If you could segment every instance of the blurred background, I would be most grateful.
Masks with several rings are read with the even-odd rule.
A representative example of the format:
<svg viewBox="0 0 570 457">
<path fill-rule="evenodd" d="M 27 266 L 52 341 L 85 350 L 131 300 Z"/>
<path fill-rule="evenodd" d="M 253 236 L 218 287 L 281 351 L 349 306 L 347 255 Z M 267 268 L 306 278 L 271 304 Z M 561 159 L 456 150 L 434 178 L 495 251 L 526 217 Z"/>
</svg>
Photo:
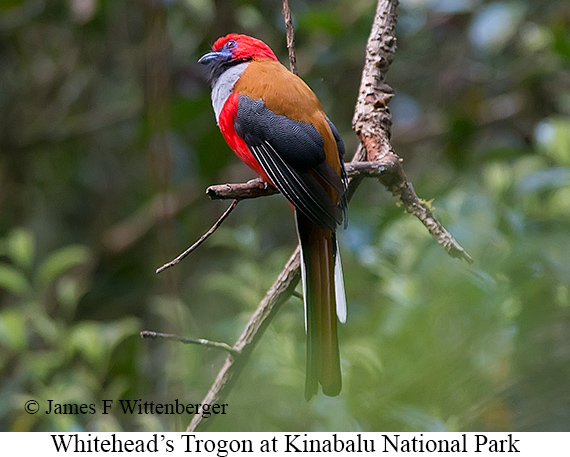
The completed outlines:
<svg viewBox="0 0 570 457">
<path fill-rule="evenodd" d="M 237 30 L 264 39 L 287 65 L 281 1 L 163 0 L 1 0 L 0 9 L 0 429 L 46 431 L 183 431 L 192 417 L 109 414 L 63 415 L 25 414 L 24 402 L 35 398 L 44 411 L 48 402 L 101 404 L 102 399 L 200 403 L 227 355 L 222 351 L 172 342 L 141 340 L 138 333 L 144 329 L 233 343 L 297 244 L 291 209 L 280 195 L 241 203 L 215 235 L 179 265 L 157 276 L 155 269 L 181 252 L 210 227 L 230 202 L 211 202 L 203 193 L 207 185 L 248 180 L 255 176 L 230 152 L 216 126 L 204 73 L 195 62 L 218 37 Z M 436 215 L 476 261 L 472 266 L 449 257 L 417 220 L 407 214 L 377 181 L 367 180 L 351 200 L 349 228 L 340 234 L 349 310 L 348 322 L 340 330 L 344 386 L 340 397 L 304 400 L 305 340 L 301 300 L 291 297 L 271 324 L 226 402 L 228 414 L 211 420 L 210 431 L 553 431 L 570 429 L 570 3 L 566 1 L 401 0 L 399 9 L 398 50 L 387 81 L 394 88 L 392 141 L 419 196 L 432 202 Z M 349 160 L 358 143 L 350 128 L 366 45 L 376 5 L 373 0 L 291 0 L 300 74 L 314 90 L 345 139 Z"/>
</svg>

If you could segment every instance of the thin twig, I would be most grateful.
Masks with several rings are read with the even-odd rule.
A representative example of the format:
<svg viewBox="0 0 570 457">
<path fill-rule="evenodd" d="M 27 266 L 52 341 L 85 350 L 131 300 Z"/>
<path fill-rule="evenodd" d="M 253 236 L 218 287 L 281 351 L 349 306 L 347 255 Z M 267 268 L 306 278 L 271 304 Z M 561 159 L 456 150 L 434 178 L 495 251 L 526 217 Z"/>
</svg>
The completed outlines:
<svg viewBox="0 0 570 457">
<path fill-rule="evenodd" d="M 158 274 L 166 269 L 175 265 L 185 258 L 188 255 L 199 246 L 210 236 L 215 232 L 226 218 L 233 210 L 237 205 L 239 201 L 237 198 L 232 203 L 228 208 L 216 222 L 205 234 L 201 236 L 199 240 L 173 260 L 165 264 L 156 270 L 156 274 Z"/>
<path fill-rule="evenodd" d="M 167 334 L 158 332 L 150 331 L 141 331 L 140 334 L 141 338 L 146 339 L 164 339 L 177 341 L 186 344 L 194 344 L 206 346 L 208 347 L 222 349 L 228 352 L 233 356 L 237 356 L 241 353 L 226 343 L 222 342 L 213 341 L 204 339 L 198 339 L 188 338 L 173 334 Z"/>
<path fill-rule="evenodd" d="M 287 44 L 290 66 L 291 72 L 296 75 L 298 75 L 298 71 L 297 66 L 294 39 L 294 30 L 291 13 L 288 0 L 283 0 L 283 4 L 282 11 L 284 18 L 286 28 Z"/>
</svg>

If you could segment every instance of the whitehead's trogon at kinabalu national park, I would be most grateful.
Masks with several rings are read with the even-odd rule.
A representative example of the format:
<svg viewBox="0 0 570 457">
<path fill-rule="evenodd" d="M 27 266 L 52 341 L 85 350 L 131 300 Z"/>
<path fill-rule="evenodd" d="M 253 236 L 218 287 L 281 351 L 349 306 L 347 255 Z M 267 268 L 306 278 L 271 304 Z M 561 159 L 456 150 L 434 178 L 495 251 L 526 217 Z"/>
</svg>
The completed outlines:
<svg viewBox="0 0 570 457">
<path fill-rule="evenodd" d="M 347 178 L 343 163 L 344 145 L 336 128 L 324 113 L 317 97 L 305 83 L 281 64 L 271 49 L 262 41 L 245 35 L 230 34 L 215 41 L 211 51 L 200 58 L 199 63 L 207 65 L 212 89 L 212 101 L 218 125 L 227 143 L 240 159 L 258 174 L 261 179 L 277 188 L 294 207 L 301 252 L 301 267 L 307 339 L 307 362 L 305 395 L 308 400 L 316 394 L 320 382 L 324 395 L 337 396 L 342 386 L 337 331 L 337 320 L 346 321 L 346 302 L 339 251 L 335 231 L 347 216 Z"/>
</svg>

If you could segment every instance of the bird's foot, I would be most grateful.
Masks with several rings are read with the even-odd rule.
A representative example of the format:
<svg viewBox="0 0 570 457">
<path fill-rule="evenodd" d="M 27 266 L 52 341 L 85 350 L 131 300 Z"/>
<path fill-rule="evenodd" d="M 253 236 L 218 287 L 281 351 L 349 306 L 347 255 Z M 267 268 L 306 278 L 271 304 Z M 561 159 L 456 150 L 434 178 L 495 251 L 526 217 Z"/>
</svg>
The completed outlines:
<svg viewBox="0 0 570 457">
<path fill-rule="evenodd" d="M 264 185 L 264 189 L 267 189 L 269 185 L 266 181 L 263 180 L 259 177 L 252 179 L 247 182 L 248 183 L 256 183 L 258 182 L 263 184 Z"/>
</svg>

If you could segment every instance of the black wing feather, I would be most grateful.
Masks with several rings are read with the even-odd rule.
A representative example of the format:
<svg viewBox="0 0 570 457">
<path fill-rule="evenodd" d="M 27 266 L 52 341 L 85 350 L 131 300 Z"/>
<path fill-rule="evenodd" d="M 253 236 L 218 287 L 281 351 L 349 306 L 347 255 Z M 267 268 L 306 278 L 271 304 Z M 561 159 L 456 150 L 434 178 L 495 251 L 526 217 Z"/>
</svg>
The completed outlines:
<svg viewBox="0 0 570 457">
<path fill-rule="evenodd" d="M 345 219 L 346 205 L 346 182 L 344 168 L 340 177 L 325 159 L 324 141 L 321 135 L 312 125 L 290 119 L 285 116 L 277 115 L 267 108 L 262 100 L 255 100 L 240 94 L 238 104 L 238 113 L 234 125 L 235 131 L 245 142 L 256 159 L 276 186 L 293 205 L 320 227 L 335 231 L 337 226 Z M 340 195 L 340 203 L 336 204 L 311 171 L 315 172 Z M 340 140 L 339 155 L 342 161 L 344 146 L 337 131 L 332 129 L 338 146 Z"/>
<path fill-rule="evenodd" d="M 251 146 L 250 150 L 272 180 L 275 185 L 295 207 L 320 226 L 334 231 L 342 221 L 342 212 L 314 176 L 307 172 L 298 172 L 284 161 L 270 143 L 266 142 L 258 146 Z"/>
</svg>

